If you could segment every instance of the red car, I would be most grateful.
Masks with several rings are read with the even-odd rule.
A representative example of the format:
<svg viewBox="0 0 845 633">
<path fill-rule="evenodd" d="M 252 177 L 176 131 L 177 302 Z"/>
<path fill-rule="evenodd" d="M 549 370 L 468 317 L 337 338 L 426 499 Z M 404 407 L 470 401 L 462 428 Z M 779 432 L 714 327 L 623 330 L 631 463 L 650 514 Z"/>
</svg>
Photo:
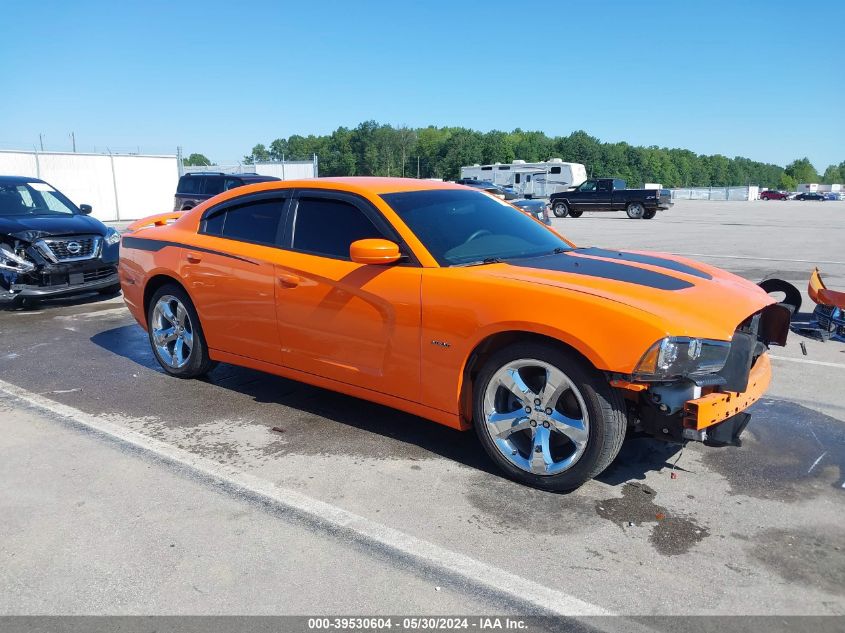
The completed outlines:
<svg viewBox="0 0 845 633">
<path fill-rule="evenodd" d="M 772 190 L 766 190 L 760 193 L 760 199 L 765 200 L 785 200 L 789 199 L 789 195 L 783 192 Z"/>
</svg>

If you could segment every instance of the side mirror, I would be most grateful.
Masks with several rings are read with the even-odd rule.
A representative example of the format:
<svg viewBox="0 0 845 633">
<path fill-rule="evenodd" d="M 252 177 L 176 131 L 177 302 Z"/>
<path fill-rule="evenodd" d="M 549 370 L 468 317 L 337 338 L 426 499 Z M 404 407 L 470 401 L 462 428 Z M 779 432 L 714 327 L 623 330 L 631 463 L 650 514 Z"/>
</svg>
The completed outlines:
<svg viewBox="0 0 845 633">
<path fill-rule="evenodd" d="M 87 204 L 80 204 L 79 207 L 80 213 L 83 215 L 90 215 L 92 212 L 92 206 Z"/>
<path fill-rule="evenodd" d="M 350 246 L 350 258 L 354 263 L 383 265 L 395 263 L 402 257 L 397 244 L 388 240 L 382 239 L 363 239 L 353 242 Z"/>
</svg>

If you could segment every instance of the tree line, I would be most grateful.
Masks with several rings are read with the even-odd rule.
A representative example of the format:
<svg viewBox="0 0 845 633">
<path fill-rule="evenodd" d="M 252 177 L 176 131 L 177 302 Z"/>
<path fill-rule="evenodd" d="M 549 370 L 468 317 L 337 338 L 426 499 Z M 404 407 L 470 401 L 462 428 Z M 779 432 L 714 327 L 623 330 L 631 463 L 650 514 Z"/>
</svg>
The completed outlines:
<svg viewBox="0 0 845 633">
<path fill-rule="evenodd" d="M 482 132 L 460 127 L 428 127 L 422 128 L 396 127 L 367 120 L 354 128 L 339 127 L 328 135 L 294 135 L 273 140 L 269 145 L 256 144 L 244 159 L 246 163 L 280 160 L 311 160 L 316 153 L 319 160 L 319 171 L 321 176 L 342 176 L 365 175 L 454 179 L 460 177 L 460 166 L 477 164 L 509 163 L 516 158 L 535 163 L 557 156 L 568 162 L 584 163 L 591 177 L 621 177 L 633 186 L 653 181 L 669 187 L 757 185 L 770 188 L 793 190 L 802 182 L 845 182 L 845 162 L 829 166 L 821 176 L 807 158 L 797 159 L 785 167 L 741 157 L 729 158 L 720 154 L 702 155 L 686 149 L 634 146 L 624 142 L 605 143 L 581 130 L 566 136 L 549 137 L 544 132 L 523 130 Z"/>
</svg>

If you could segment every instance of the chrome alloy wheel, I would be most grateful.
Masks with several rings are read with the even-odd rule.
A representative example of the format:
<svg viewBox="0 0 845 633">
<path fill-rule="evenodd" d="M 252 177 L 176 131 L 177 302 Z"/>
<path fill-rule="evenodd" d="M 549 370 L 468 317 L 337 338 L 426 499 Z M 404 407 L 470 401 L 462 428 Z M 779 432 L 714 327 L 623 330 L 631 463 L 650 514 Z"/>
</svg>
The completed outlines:
<svg viewBox="0 0 845 633">
<path fill-rule="evenodd" d="M 556 475 L 571 468 L 583 455 L 589 439 L 589 416 L 581 392 L 560 369 L 546 362 L 533 359 L 519 359 L 510 362 L 498 369 L 492 377 L 485 391 L 484 404 L 485 427 L 499 452 L 516 467 L 536 475 Z"/>
<path fill-rule="evenodd" d="M 193 325 L 185 307 L 178 298 L 171 295 L 164 295 L 159 299 L 154 308 L 151 326 L 152 330 L 152 338 L 156 352 L 160 359 L 171 368 L 179 369 L 187 365 L 191 357 L 194 339 Z"/>
</svg>

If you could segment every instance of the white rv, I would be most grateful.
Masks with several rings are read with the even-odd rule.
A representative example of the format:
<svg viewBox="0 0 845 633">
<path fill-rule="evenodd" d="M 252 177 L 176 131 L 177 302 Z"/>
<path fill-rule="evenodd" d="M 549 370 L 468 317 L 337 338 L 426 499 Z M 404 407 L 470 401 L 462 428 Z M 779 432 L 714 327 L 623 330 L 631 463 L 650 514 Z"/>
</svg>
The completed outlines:
<svg viewBox="0 0 845 633">
<path fill-rule="evenodd" d="M 565 190 L 569 187 L 576 186 L 588 178 L 584 164 L 565 162 L 558 158 L 553 158 L 548 161 L 529 163 L 523 160 L 515 160 L 511 163 L 467 166 L 461 168 L 461 178 L 489 181 L 499 185 L 511 185 L 525 197 L 547 197 L 554 193 Z"/>
</svg>

